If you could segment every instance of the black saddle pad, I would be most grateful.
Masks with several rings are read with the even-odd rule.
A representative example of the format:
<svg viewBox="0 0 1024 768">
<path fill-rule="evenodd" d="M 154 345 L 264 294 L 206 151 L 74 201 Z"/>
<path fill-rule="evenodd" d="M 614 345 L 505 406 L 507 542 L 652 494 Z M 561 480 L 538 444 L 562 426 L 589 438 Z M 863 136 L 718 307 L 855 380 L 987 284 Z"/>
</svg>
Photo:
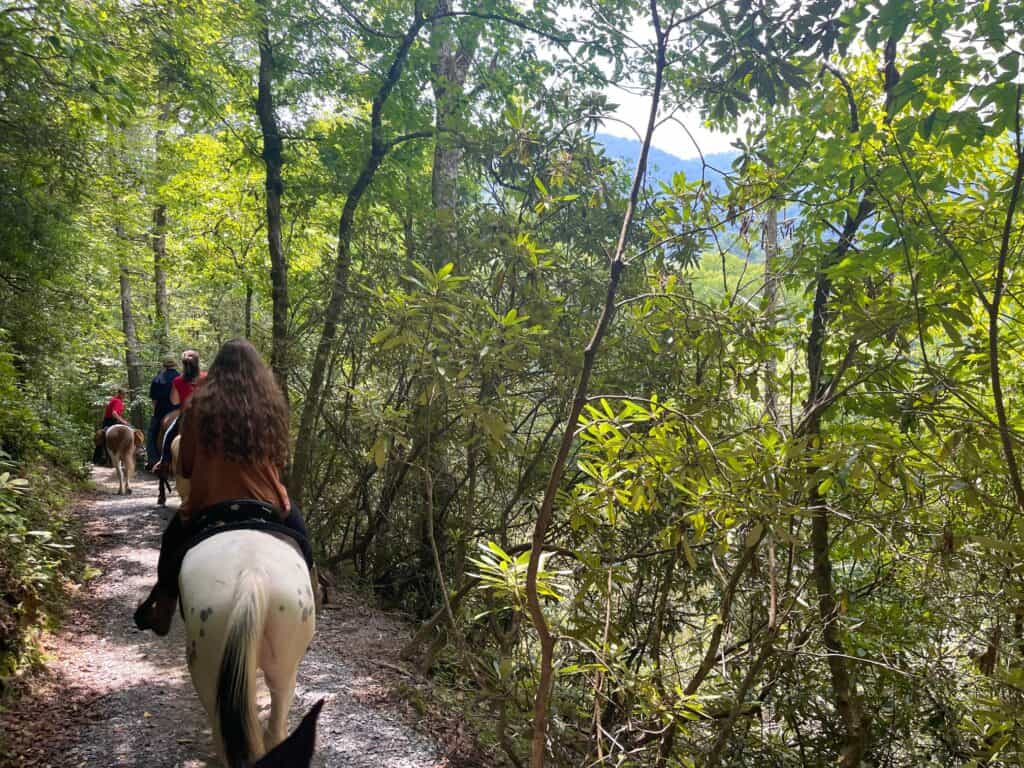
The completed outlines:
<svg viewBox="0 0 1024 768">
<path fill-rule="evenodd" d="M 236 530 L 254 530 L 282 534 L 290 537 L 298 544 L 309 567 L 313 568 L 312 551 L 307 538 L 299 531 L 284 524 L 279 510 L 271 504 L 259 500 L 249 499 L 238 499 L 218 503 L 195 514 L 191 522 L 192 535 L 185 547 L 185 551 L 216 534 Z"/>
</svg>

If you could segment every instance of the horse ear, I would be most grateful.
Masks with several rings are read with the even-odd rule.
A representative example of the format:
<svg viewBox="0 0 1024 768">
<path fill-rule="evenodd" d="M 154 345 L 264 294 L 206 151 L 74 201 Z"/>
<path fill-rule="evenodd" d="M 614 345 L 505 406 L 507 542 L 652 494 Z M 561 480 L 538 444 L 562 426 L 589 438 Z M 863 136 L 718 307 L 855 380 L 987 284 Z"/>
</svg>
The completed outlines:
<svg viewBox="0 0 1024 768">
<path fill-rule="evenodd" d="M 277 746 L 263 757 L 253 764 L 252 768 L 306 768 L 310 766 L 315 748 L 317 720 L 325 699 L 320 699 L 313 706 L 293 733 Z"/>
</svg>

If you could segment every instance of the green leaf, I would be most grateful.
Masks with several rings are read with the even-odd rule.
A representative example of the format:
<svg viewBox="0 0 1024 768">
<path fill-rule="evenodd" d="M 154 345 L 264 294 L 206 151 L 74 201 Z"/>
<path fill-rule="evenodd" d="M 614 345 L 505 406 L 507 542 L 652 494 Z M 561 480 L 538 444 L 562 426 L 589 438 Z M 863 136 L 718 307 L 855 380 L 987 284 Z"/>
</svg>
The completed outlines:
<svg viewBox="0 0 1024 768">
<path fill-rule="evenodd" d="M 386 463 L 388 448 L 388 440 L 386 435 L 380 435 L 376 440 L 371 450 L 374 462 L 378 469 L 382 469 Z"/>
</svg>

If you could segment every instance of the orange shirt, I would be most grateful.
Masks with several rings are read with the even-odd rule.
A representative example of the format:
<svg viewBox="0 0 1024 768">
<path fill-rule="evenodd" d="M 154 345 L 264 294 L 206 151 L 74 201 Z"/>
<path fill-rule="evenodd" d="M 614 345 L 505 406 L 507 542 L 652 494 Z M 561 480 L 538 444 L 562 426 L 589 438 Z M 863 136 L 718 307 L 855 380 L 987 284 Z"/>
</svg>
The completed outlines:
<svg viewBox="0 0 1024 768">
<path fill-rule="evenodd" d="M 179 510 L 182 520 L 187 522 L 192 513 L 209 507 L 220 502 L 236 499 L 257 499 L 271 504 L 280 510 L 283 519 L 289 514 L 290 506 L 287 492 L 280 480 L 277 468 L 270 461 L 257 464 L 232 461 L 203 445 L 199 439 L 202 424 L 197 422 L 196 413 L 190 408 L 185 408 L 180 431 L 181 437 L 179 459 L 183 476 L 192 480 L 188 500 Z"/>
</svg>

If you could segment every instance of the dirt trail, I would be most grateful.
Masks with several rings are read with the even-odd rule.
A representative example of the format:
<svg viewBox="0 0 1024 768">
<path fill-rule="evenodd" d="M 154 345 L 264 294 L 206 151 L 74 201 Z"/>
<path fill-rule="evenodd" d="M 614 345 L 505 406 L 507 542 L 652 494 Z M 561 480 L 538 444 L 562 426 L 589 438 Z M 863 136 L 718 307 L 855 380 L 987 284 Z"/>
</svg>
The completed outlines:
<svg viewBox="0 0 1024 768">
<path fill-rule="evenodd" d="M 8 736 L 10 753 L 0 757 L 1 766 L 196 768 L 217 765 L 206 719 L 190 682 L 184 662 L 183 624 L 177 616 L 169 636 L 162 638 L 134 629 L 130 615 L 154 578 L 160 534 L 178 499 L 166 510 L 156 507 L 156 482 L 140 472 L 133 483 L 134 495 L 119 498 L 109 469 L 93 470 L 98 491 L 80 500 L 77 510 L 81 517 L 90 567 L 96 575 L 75 595 L 61 631 L 44 642 L 52 661 L 13 710 L 0 713 L 0 731 Z M 319 616 L 315 639 L 301 666 L 291 721 L 292 727 L 318 698 L 327 699 L 320 720 L 316 766 L 330 768 L 431 768 L 448 765 L 438 746 L 412 728 L 412 713 L 388 691 L 388 675 L 405 630 L 398 621 L 366 606 L 353 596 L 337 595 Z M 269 709 L 269 697 L 264 694 L 262 704 Z"/>
</svg>

